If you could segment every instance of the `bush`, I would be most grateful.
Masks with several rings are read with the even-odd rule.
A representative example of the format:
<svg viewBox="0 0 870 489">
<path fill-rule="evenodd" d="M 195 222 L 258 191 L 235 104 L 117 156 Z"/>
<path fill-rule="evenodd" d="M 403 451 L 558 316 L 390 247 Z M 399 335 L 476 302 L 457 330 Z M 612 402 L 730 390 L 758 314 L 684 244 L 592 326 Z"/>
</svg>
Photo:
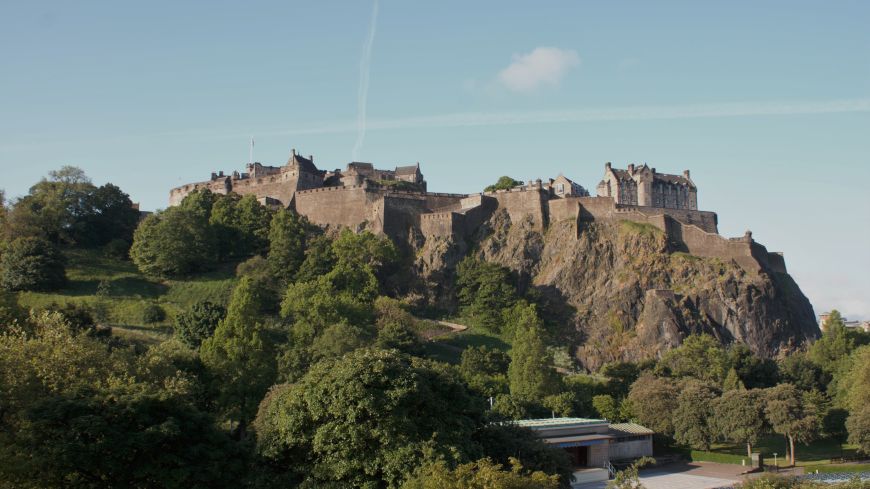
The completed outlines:
<svg viewBox="0 0 870 489">
<path fill-rule="evenodd" d="M 116 238 L 108 242 L 103 248 L 103 252 L 106 257 L 124 260 L 130 259 L 129 258 L 130 243 L 123 239 Z"/>
<path fill-rule="evenodd" d="M 65 268 L 65 258 L 57 248 L 48 241 L 40 238 L 26 237 L 12 241 L 0 260 L 0 286 L 8 290 L 18 290 L 41 291 L 58 289 L 66 283 Z"/>
<path fill-rule="evenodd" d="M 192 348 L 198 348 L 201 344 L 203 340 L 212 336 L 218 324 L 226 316 L 226 308 L 208 301 L 202 301 L 193 305 L 190 310 L 177 315 L 175 319 L 175 333 L 179 340 Z"/>
<path fill-rule="evenodd" d="M 163 322 L 166 318 L 166 313 L 164 309 L 157 304 L 151 303 L 147 303 L 143 309 L 142 314 L 142 319 L 144 323 L 149 324 L 158 323 Z"/>
</svg>

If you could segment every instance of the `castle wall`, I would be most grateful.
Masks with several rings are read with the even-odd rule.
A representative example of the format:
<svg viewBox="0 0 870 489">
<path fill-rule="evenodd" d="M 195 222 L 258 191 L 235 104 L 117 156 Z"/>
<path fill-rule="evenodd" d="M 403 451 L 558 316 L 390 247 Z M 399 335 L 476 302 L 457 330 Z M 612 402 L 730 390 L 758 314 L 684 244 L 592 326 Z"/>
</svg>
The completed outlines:
<svg viewBox="0 0 870 489">
<path fill-rule="evenodd" d="M 420 226 L 421 232 L 426 238 L 441 237 L 446 237 L 458 235 L 463 227 L 464 216 L 455 212 L 449 211 L 441 212 L 424 214 L 420 216 Z"/>
<path fill-rule="evenodd" d="M 297 212 L 307 217 L 312 223 L 323 226 L 330 225 L 345 226 L 355 230 L 359 229 L 361 223 L 372 221 L 374 208 L 372 204 L 377 200 L 381 200 L 379 195 L 368 192 L 361 186 L 353 186 L 351 187 L 326 187 L 296 192 L 295 199 L 295 208 Z M 379 216 L 383 216 L 382 209 Z"/>
<path fill-rule="evenodd" d="M 483 195 L 495 198 L 498 202 L 499 208 L 505 209 L 508 213 L 512 222 L 516 223 L 520 222 L 527 217 L 531 217 L 534 226 L 539 230 L 543 230 L 548 224 L 548 193 L 539 187 L 537 188 L 527 188 L 519 189 L 501 190 L 494 192 L 488 192 Z"/>
<path fill-rule="evenodd" d="M 411 229 L 420 227 L 421 216 L 426 210 L 426 199 L 419 195 L 410 196 L 408 195 L 396 195 L 387 193 L 383 195 L 379 202 L 383 208 L 383 219 L 382 232 L 389 236 L 397 238 L 406 238 Z"/>
</svg>

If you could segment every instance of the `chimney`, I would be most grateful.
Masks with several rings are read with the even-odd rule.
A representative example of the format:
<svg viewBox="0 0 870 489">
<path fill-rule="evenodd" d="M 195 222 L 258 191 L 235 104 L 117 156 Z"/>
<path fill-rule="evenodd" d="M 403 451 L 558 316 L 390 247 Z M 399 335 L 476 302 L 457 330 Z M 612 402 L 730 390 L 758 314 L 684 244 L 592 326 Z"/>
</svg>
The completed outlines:
<svg viewBox="0 0 870 489">
<path fill-rule="evenodd" d="M 605 165 L 605 169 L 607 170 L 611 170 L 611 162 L 606 162 Z"/>
<path fill-rule="evenodd" d="M 629 164 L 628 166 L 628 170 L 630 174 L 633 174 L 635 170 L 635 165 L 633 164 Z"/>
<path fill-rule="evenodd" d="M 652 167 L 654 168 L 651 168 L 651 172 L 654 174 L 656 174 L 656 168 Z"/>
<path fill-rule="evenodd" d="M 690 178 L 690 171 L 687 169 L 683 171 L 683 176 L 688 179 Z"/>
<path fill-rule="evenodd" d="M 313 155 L 309 155 L 309 158 L 308 158 L 313 164 Z"/>
<path fill-rule="evenodd" d="M 296 156 L 296 152 L 295 148 L 292 148 L 291 151 L 291 155 L 295 157 Z"/>
</svg>

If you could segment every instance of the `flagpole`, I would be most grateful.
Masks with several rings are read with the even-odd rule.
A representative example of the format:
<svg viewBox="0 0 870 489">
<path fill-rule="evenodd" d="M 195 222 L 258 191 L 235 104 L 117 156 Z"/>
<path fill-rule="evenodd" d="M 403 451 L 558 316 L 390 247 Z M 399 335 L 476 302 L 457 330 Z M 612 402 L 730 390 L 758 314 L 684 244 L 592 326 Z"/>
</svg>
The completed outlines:
<svg viewBox="0 0 870 489">
<path fill-rule="evenodd" d="M 253 159 L 254 139 L 252 135 L 250 140 L 249 157 L 249 163 L 253 165 L 254 160 Z"/>
</svg>

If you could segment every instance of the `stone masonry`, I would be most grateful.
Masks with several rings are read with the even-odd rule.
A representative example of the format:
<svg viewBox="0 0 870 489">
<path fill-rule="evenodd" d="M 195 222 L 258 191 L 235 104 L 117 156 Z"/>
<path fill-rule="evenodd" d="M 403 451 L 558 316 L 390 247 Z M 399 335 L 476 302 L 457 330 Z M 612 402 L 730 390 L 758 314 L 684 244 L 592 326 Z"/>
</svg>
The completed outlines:
<svg viewBox="0 0 870 489">
<path fill-rule="evenodd" d="M 293 150 L 286 164 L 280 167 L 266 166 L 259 163 L 248 164 L 244 173 L 213 173 L 208 181 L 184 185 L 170 190 L 170 205 L 178 205 L 191 191 L 204 189 L 223 194 L 231 192 L 255 195 L 263 204 L 291 208 L 320 226 L 343 227 L 385 234 L 396 240 L 403 241 L 414 235 L 429 239 L 467 239 L 497 210 L 504 210 L 512 222 L 529 221 L 534 228 L 543 231 L 553 222 L 569 220 L 579 229 L 586 223 L 601 220 L 625 220 L 650 224 L 663 231 L 676 248 L 694 255 L 734 261 L 750 272 L 767 271 L 786 273 L 782 253 L 772 253 L 753 240 L 750 231 L 743 237 L 727 239 L 718 234 L 718 221 L 716 213 L 697 210 L 697 189 L 687 169 L 682 175 L 659 174 L 654 167 L 629 165 L 625 170 L 615 169 L 607 162 L 604 177 L 597 187 L 597 197 L 593 197 L 580 185 L 561 175 L 554 179 L 529 181 L 511 189 L 467 195 L 429 192 L 419 164 L 397 167 L 393 170 L 376 169 L 371 163 L 351 162 L 342 170 L 322 171 L 314 165 L 314 156 L 302 157 Z"/>
</svg>

